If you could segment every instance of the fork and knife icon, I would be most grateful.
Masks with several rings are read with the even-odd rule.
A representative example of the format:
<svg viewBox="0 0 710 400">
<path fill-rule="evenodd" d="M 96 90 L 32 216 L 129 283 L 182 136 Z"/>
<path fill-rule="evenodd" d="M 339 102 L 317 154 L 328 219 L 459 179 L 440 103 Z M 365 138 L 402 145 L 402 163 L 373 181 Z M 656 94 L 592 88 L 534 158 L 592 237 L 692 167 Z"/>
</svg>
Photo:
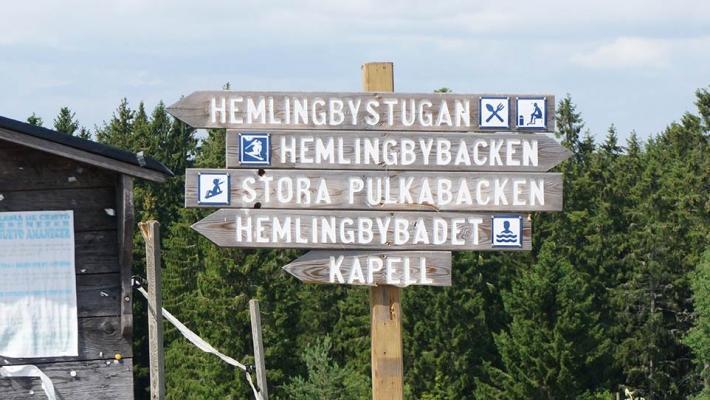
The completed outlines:
<svg viewBox="0 0 710 400">
<path fill-rule="evenodd" d="M 504 120 L 498 113 L 505 108 L 504 104 L 500 102 L 494 110 L 494 106 L 490 104 L 486 104 L 486 108 L 491 114 L 486 120 L 485 122 L 488 122 L 495 117 L 502 123 Z"/>
</svg>

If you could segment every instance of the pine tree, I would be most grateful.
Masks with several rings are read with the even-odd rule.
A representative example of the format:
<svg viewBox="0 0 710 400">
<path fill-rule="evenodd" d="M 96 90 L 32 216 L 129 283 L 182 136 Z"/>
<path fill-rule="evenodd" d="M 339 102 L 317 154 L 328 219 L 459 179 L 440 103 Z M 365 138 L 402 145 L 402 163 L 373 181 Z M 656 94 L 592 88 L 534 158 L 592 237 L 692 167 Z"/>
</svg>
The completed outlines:
<svg viewBox="0 0 710 400">
<path fill-rule="evenodd" d="M 79 122 L 75 118 L 75 113 L 70 110 L 69 107 L 62 107 L 59 112 L 58 116 L 53 120 L 55 131 L 66 134 L 70 135 L 74 135 L 79 127 Z"/>
<path fill-rule="evenodd" d="M 691 285 L 693 293 L 693 302 L 695 318 L 695 324 L 686 337 L 685 341 L 692 350 L 695 357 L 695 361 L 701 369 L 700 376 L 703 382 L 701 392 L 696 397 L 698 400 L 710 398 L 710 246 L 704 253 L 702 259 L 691 276 Z"/>
<path fill-rule="evenodd" d="M 133 120 L 136 113 L 129 108 L 127 99 L 123 98 L 120 103 L 118 108 L 111 119 L 108 123 L 104 122 L 103 126 L 96 130 L 96 140 L 101 143 L 112 145 L 121 148 L 129 150 L 134 150 L 136 146 L 133 139 Z"/>
<path fill-rule="evenodd" d="M 529 270 L 524 270 L 514 282 L 511 289 L 503 294 L 505 310 L 511 317 L 510 329 L 495 335 L 495 342 L 502 357 L 503 369 L 488 364 L 485 369 L 489 379 L 478 379 L 477 398 L 487 399 L 575 399 L 592 389 L 593 375 L 589 373 L 600 355 L 599 344 L 603 333 L 598 323 L 599 316 L 595 309 L 586 274 L 579 272 L 568 261 L 556 254 L 557 250 L 552 242 L 546 242 L 541 249 L 537 263 Z"/>
<path fill-rule="evenodd" d="M 77 136 L 82 139 L 88 140 L 92 140 L 92 135 L 90 131 L 86 128 L 82 126 L 79 131 L 78 135 Z"/>
<path fill-rule="evenodd" d="M 329 400 L 356 400 L 368 397 L 369 387 L 366 380 L 358 376 L 357 372 L 346 367 L 342 367 L 332 360 L 329 354 L 332 347 L 332 340 L 327 336 L 321 340 L 317 340 L 306 348 L 303 354 L 303 360 L 308 372 L 307 379 L 300 376 L 292 378 L 290 382 L 282 387 L 288 399 L 297 400 L 312 400 L 316 399 Z"/>
<path fill-rule="evenodd" d="M 43 122 L 42 118 L 34 113 L 32 113 L 32 115 L 27 118 L 27 123 L 31 124 L 30 125 L 42 127 L 43 126 Z"/>
</svg>

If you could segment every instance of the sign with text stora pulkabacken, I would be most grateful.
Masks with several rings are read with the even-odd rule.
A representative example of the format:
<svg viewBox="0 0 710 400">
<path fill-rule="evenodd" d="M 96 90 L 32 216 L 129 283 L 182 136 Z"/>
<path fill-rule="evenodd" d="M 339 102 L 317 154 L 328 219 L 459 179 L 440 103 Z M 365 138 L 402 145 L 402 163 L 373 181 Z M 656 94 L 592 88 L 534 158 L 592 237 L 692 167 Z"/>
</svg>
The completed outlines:
<svg viewBox="0 0 710 400">
<path fill-rule="evenodd" d="M 554 131 L 554 96 L 521 95 L 257 92 L 227 91 L 200 91 L 189 95 L 167 109 L 175 117 L 197 128 L 226 128 L 226 169 L 187 169 L 185 185 L 185 206 L 222 208 L 194 224 L 193 228 L 221 247 L 315 249 L 283 268 L 305 283 L 408 286 L 413 285 L 447 286 L 451 284 L 451 250 L 495 251 L 523 251 L 531 249 L 531 224 L 528 212 L 562 210 L 562 175 L 545 172 L 570 157 L 570 153 L 544 132 Z"/>
<path fill-rule="evenodd" d="M 562 175 L 558 173 L 464 172 L 382 171 L 267 169 L 263 170 L 187 169 L 185 181 L 185 207 L 213 207 L 220 205 L 225 208 L 298 209 L 390 210 L 395 211 L 509 211 L 521 212 L 540 211 L 560 211 L 562 207 Z"/>
</svg>

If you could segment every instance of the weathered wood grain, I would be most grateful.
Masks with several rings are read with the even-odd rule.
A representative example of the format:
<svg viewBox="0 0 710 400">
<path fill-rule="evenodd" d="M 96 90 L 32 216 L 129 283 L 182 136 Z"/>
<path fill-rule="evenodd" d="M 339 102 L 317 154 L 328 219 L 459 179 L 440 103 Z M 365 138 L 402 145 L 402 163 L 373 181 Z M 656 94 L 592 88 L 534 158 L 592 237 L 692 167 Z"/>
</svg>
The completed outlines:
<svg viewBox="0 0 710 400">
<path fill-rule="evenodd" d="M 2 192 L 3 198 L 0 202 L 0 211 L 31 211 L 54 210 L 74 210 L 74 226 L 75 232 L 116 229 L 115 190 L 112 186 L 107 187 L 88 189 L 41 190 L 14 191 Z"/>
<path fill-rule="evenodd" d="M 412 251 L 311 251 L 283 267 L 284 270 L 305 283 L 318 284 L 335 284 L 340 283 L 338 277 L 331 275 L 331 267 L 337 266 L 347 284 L 368 286 L 391 285 L 401 287 L 406 287 L 412 285 L 439 286 L 451 286 L 451 252 L 431 251 L 424 252 Z M 409 259 L 409 272 L 405 278 L 402 262 L 397 263 L 389 281 L 388 281 L 385 268 L 387 259 L 396 259 L 400 260 Z M 380 259 L 382 268 L 373 272 L 373 280 L 369 284 L 368 269 L 368 261 L 371 257 Z M 357 259 L 364 274 L 365 282 L 359 279 L 348 282 L 354 267 L 355 259 Z M 420 267 L 423 258 L 426 271 L 424 275 L 432 282 L 426 282 L 421 279 L 422 273 Z M 339 265 L 338 260 L 342 260 Z"/>
<path fill-rule="evenodd" d="M 163 400 L 165 396 L 165 381 L 163 335 L 163 325 L 161 283 L 161 258 L 160 235 L 160 225 L 158 221 L 152 220 L 139 223 L 139 228 L 145 243 L 148 311 L 149 345 L 150 396 L 152 400 Z"/>
<path fill-rule="evenodd" d="M 127 358 L 119 362 L 107 360 L 101 360 L 35 364 L 52 380 L 58 398 L 64 400 L 133 400 L 133 392 L 132 359 Z M 0 383 L 0 398 L 10 400 L 37 400 L 46 398 L 38 378 L 1 378 Z M 77 376 L 70 376 L 73 370 Z"/>
<path fill-rule="evenodd" d="M 268 386 L 266 374 L 265 357 L 262 334 L 261 316 L 260 311 L 259 302 L 256 298 L 249 301 L 249 306 L 254 356 L 258 390 L 262 400 L 268 400 Z"/>
<path fill-rule="evenodd" d="M 370 288 L 371 346 L 371 375 L 373 400 L 403 400 L 403 357 L 401 327 L 402 326 L 400 297 L 401 289 L 397 287 L 384 285 Z M 391 62 L 362 64 L 362 73 L 363 91 L 375 91 L 394 92 L 394 68 Z"/>
<path fill-rule="evenodd" d="M 79 353 L 78 357 L 64 357 L 42 358 L 23 359 L 17 358 L 0 358 L 1 365 L 10 365 L 65 362 L 81 360 L 85 361 L 90 360 L 114 360 L 116 354 L 120 354 L 124 358 L 128 358 L 132 357 L 132 347 L 131 342 L 127 341 L 121 334 L 120 317 L 89 317 L 78 319 L 78 327 Z"/>
<path fill-rule="evenodd" d="M 221 247 L 284 248 L 327 249 L 412 250 L 475 250 L 479 251 L 498 250 L 518 251 L 531 249 L 531 227 L 529 221 L 523 220 L 523 248 L 493 248 L 491 237 L 491 217 L 496 214 L 443 212 L 438 213 L 367 211 L 321 211 L 301 210 L 221 209 L 193 225 L 194 229 Z M 424 243 L 413 243 L 416 224 L 424 224 L 430 238 L 432 237 L 434 220 L 446 222 L 447 232 L 446 240 L 442 244 Z M 320 234 L 316 235 L 319 242 L 313 242 L 313 217 L 332 217 L 336 231 L 334 243 L 328 238 L 324 243 Z M 358 228 L 357 223 L 358 219 L 372 222 L 373 240 L 357 243 Z M 401 231 L 406 231 L 410 240 L 398 245 L 394 238 L 394 230 L 395 220 L 400 220 L 407 225 Z M 273 219 L 278 220 L 290 237 L 289 241 L 280 240 L 271 241 L 274 230 Z M 244 233 L 239 241 L 236 228 L 238 219 L 244 228 L 251 221 L 251 239 Z M 341 226 L 344 226 L 344 232 L 354 232 L 353 244 L 342 241 L 339 233 Z M 257 241 L 257 220 L 262 220 L 262 235 L 269 241 Z M 456 244 L 452 238 L 451 232 L 453 219 L 464 222 L 457 225 Z M 378 222 L 385 226 L 389 217 L 389 224 L 383 238 L 378 231 Z M 474 231 L 470 222 L 473 218 L 479 222 L 477 231 Z M 340 225 L 349 218 L 352 224 L 346 226 Z M 291 224 L 286 227 L 286 218 L 290 218 Z M 295 221 L 301 220 L 300 228 Z"/>
<path fill-rule="evenodd" d="M 443 174 L 435 172 L 396 171 L 286 170 L 245 170 L 187 169 L 185 183 L 185 207 L 216 207 L 209 204 L 200 204 L 197 191 L 200 173 L 229 174 L 231 198 L 231 203 L 219 207 L 228 208 L 379 210 L 398 211 L 533 211 L 561 211 L 563 203 L 563 179 L 560 173 L 501 173 L 479 172 L 474 173 L 450 172 Z M 457 205 L 457 199 L 464 194 L 468 197 Z M 324 201 L 321 192 L 327 192 L 329 202 Z M 370 191 L 368 182 L 373 182 Z M 514 182 L 520 182 L 516 189 Z M 503 188 L 497 192 L 496 187 Z"/>
<path fill-rule="evenodd" d="M 134 219 L 133 196 L 133 178 L 127 175 L 121 175 L 117 181 L 116 188 L 117 222 L 118 262 L 120 266 L 121 289 L 121 331 L 123 336 L 130 341 L 132 337 L 133 322 L 132 315 L 132 285 L 133 233 Z"/>
<path fill-rule="evenodd" d="M 77 304 L 79 317 L 114 316 L 120 316 L 121 294 L 121 286 L 120 273 L 109 273 L 105 274 L 97 274 L 77 275 Z"/>
<path fill-rule="evenodd" d="M 118 245 L 116 239 L 116 230 L 108 230 L 104 231 L 88 231 L 75 233 L 75 266 L 77 274 L 91 274 L 117 272 L 120 271 L 117 253 Z"/>
<path fill-rule="evenodd" d="M 16 143 L 28 147 L 40 150 L 47 153 L 53 154 L 80 162 L 107 169 L 156 182 L 164 182 L 167 178 L 167 176 L 159 172 L 123 162 L 110 158 L 39 138 L 5 129 L 0 128 L 0 141 L 6 141 Z"/>
<path fill-rule="evenodd" d="M 37 150 L 9 142 L 0 142 L 0 192 L 9 191 L 35 190 L 40 188 L 44 190 L 53 189 L 102 187 L 115 180 L 115 173 L 67 158 L 56 156 Z"/>
<path fill-rule="evenodd" d="M 479 129 L 480 111 L 480 97 L 490 95 L 474 94 L 429 93 L 387 93 L 383 91 L 358 93 L 336 92 L 260 92 L 238 91 L 196 91 L 168 107 L 166 111 L 194 128 L 261 129 L 322 129 L 369 130 L 438 131 L 471 131 Z M 327 108 L 332 99 L 342 100 L 346 104 L 343 109 L 343 123 L 331 125 L 327 117 L 325 124 L 315 123 L 311 116 L 306 122 L 294 118 L 294 99 L 306 99 L 310 105 L 317 100 L 323 101 Z M 397 104 L 392 111 L 392 125 L 388 123 L 389 109 L 385 102 L 390 101 L 406 101 L 411 110 L 410 100 L 414 100 L 417 111 L 422 100 L 427 101 L 431 104 L 427 109 L 433 116 L 434 126 L 429 126 L 417 117 L 411 125 L 404 123 L 401 107 Z M 265 117 L 249 122 L 247 118 L 247 101 L 250 97 L 256 104 L 263 98 Z M 554 131 L 555 100 L 553 95 L 535 96 L 546 98 L 546 127 L 544 131 Z M 468 102 L 468 118 L 461 126 L 457 126 L 455 113 L 457 101 Z M 438 116 L 442 108 L 442 101 L 446 103 L 452 119 L 452 126 L 441 124 L 437 126 Z M 379 107 L 373 107 L 373 114 L 377 114 L 379 120 L 370 124 L 366 123 L 367 105 L 370 100 L 379 101 Z M 493 96 L 506 96 L 510 99 L 509 106 L 509 116 L 517 115 L 516 97 L 531 97 L 520 95 L 498 95 Z M 221 114 L 216 113 L 213 121 L 211 104 L 213 99 L 218 109 L 224 102 L 226 109 L 224 122 Z M 361 105 L 355 118 L 347 102 L 355 104 L 359 101 Z M 509 130 L 529 131 L 530 129 L 518 128 L 512 117 Z M 239 101 L 238 110 L 232 113 L 230 108 L 233 100 Z M 290 99 L 288 108 L 290 112 L 286 112 L 286 98 Z M 322 108 L 316 108 L 316 114 L 322 112 Z M 273 112 L 269 105 L 273 102 Z"/>
<path fill-rule="evenodd" d="M 562 146 L 553 138 L 545 134 L 508 133 L 418 132 L 368 131 L 297 131 L 269 130 L 271 146 L 271 163 L 260 168 L 332 169 L 381 170 L 482 171 L 502 171 L 543 172 L 549 170 L 569 157 L 572 153 Z M 242 165 L 239 161 L 239 133 L 244 130 L 228 130 L 226 137 L 226 168 L 254 168 L 254 166 Z M 381 149 L 386 141 L 393 144 L 387 147 L 389 163 L 385 161 L 382 155 L 379 163 L 364 164 L 364 143 L 379 143 Z M 537 149 L 537 164 L 533 165 L 508 165 L 506 161 L 508 157 L 508 143 L 510 143 L 510 159 L 521 162 L 524 148 Z M 328 158 L 317 160 L 315 154 L 315 142 L 309 142 L 310 138 L 321 141 L 321 146 L 328 145 L 331 138 L 335 154 L 334 159 Z M 452 144 L 452 160 L 444 165 L 437 165 L 436 148 L 438 142 Z M 410 140 L 415 141 L 414 151 L 415 159 L 410 165 L 401 165 L 402 143 Z M 470 165 L 464 160 L 456 163 L 456 156 L 462 140 L 468 150 Z M 431 139 L 434 143 L 429 154 L 425 156 L 419 141 L 426 143 Z M 499 155 L 502 163 L 490 156 L 492 146 L 504 143 L 494 155 Z M 284 150 L 289 148 L 292 143 L 296 143 L 293 161 L 290 152 Z M 360 163 L 356 163 L 356 147 L 360 148 Z M 349 164 L 339 160 L 342 146 L 342 160 L 350 160 Z M 481 166 L 476 163 L 476 154 L 479 158 Z M 301 145 L 306 138 L 306 146 Z M 397 160 L 396 165 L 392 160 Z"/>
</svg>

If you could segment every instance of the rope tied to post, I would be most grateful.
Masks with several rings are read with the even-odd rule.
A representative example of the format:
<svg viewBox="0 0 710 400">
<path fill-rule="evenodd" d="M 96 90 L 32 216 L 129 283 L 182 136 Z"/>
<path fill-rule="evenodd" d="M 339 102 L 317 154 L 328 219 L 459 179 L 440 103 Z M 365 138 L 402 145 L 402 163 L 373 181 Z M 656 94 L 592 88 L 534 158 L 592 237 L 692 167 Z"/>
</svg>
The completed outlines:
<svg viewBox="0 0 710 400">
<path fill-rule="evenodd" d="M 190 342 L 203 352 L 215 355 L 228 364 L 240 369 L 245 373 L 246 379 L 252 390 L 256 400 L 263 400 L 260 389 L 256 387 L 250 374 L 254 370 L 253 366 L 243 364 L 217 350 L 207 342 L 188 328 L 163 307 L 162 309 L 162 316 L 169 322 Z M 145 279 L 138 276 L 133 276 L 133 285 L 144 298 L 148 301 L 148 294 L 143 287 L 146 283 Z"/>
</svg>

